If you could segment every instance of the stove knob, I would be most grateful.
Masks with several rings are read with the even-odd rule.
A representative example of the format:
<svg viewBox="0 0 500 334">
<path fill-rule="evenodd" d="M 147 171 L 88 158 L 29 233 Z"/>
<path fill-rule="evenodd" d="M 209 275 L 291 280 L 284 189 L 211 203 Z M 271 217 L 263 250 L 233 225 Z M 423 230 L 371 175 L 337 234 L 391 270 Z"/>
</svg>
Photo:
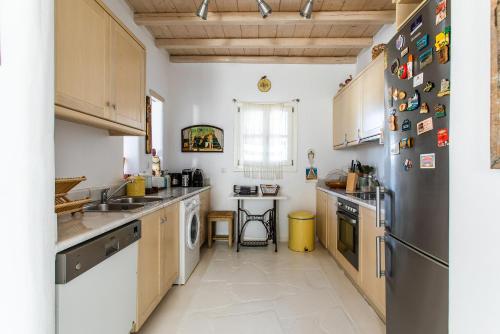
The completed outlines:
<svg viewBox="0 0 500 334">
<path fill-rule="evenodd" d="M 82 268 L 81 263 L 77 263 L 75 267 L 75 268 L 77 271 L 81 270 L 81 266 Z"/>
</svg>

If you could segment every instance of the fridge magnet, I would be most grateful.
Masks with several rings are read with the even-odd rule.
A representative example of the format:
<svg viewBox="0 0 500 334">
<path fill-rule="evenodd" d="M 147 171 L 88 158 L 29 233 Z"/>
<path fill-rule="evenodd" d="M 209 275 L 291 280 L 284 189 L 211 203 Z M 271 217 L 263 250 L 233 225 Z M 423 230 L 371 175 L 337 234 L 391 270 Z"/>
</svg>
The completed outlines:
<svg viewBox="0 0 500 334">
<path fill-rule="evenodd" d="M 392 96 L 394 101 L 397 101 L 398 99 L 399 94 L 399 90 L 396 88 L 394 88 L 392 92 Z"/>
<path fill-rule="evenodd" d="M 432 91 L 434 87 L 434 83 L 430 81 L 427 81 L 424 87 L 423 91 L 427 93 Z"/>
<path fill-rule="evenodd" d="M 413 57 L 410 53 L 410 55 L 408 55 L 407 68 L 407 78 L 410 79 L 413 77 Z"/>
<path fill-rule="evenodd" d="M 217 127 L 208 125 L 197 125 L 188 127 L 181 130 L 182 148 L 182 152 L 198 152 L 219 153 L 223 152 L 224 135 L 223 130 Z"/>
<path fill-rule="evenodd" d="M 428 154 L 421 154 L 420 157 L 420 168 L 423 169 L 435 169 L 436 165 L 435 157 L 435 153 L 430 153 Z"/>
<path fill-rule="evenodd" d="M 397 38 L 396 41 L 396 48 L 401 51 L 403 48 L 405 44 L 405 38 L 404 36 L 400 34 Z"/>
<path fill-rule="evenodd" d="M 442 0 L 437 3 L 435 12 L 436 14 L 435 25 L 437 25 L 443 21 L 447 16 L 447 0 Z"/>
<path fill-rule="evenodd" d="M 407 55 L 409 51 L 409 47 L 407 47 L 401 51 L 401 56 L 402 58 Z"/>
<path fill-rule="evenodd" d="M 401 112 L 403 112 L 407 110 L 407 105 L 406 103 L 402 103 L 401 105 L 400 103 L 399 110 Z"/>
<path fill-rule="evenodd" d="M 419 56 L 419 66 L 420 70 L 421 70 L 433 62 L 433 48 L 430 48 L 427 50 Z"/>
<path fill-rule="evenodd" d="M 419 94 L 416 90 L 415 93 L 412 97 L 411 96 L 408 100 L 408 104 L 406 109 L 407 111 L 411 111 L 415 110 L 419 107 L 420 103 L 420 99 Z"/>
<path fill-rule="evenodd" d="M 417 39 L 416 46 L 418 51 L 420 51 L 428 46 L 429 35 L 427 34 L 425 34 L 425 35 L 418 40 Z"/>
<path fill-rule="evenodd" d="M 422 103 L 420 110 L 420 114 L 425 114 L 429 113 L 429 109 L 428 104 L 424 102 L 425 103 Z"/>
<path fill-rule="evenodd" d="M 416 31 L 422 27 L 423 23 L 423 17 L 424 16 L 420 15 L 411 23 L 411 30 L 410 34 L 413 35 Z"/>
<path fill-rule="evenodd" d="M 411 121 L 409 119 L 405 119 L 402 124 L 402 131 L 410 131 L 411 129 Z"/>
<path fill-rule="evenodd" d="M 436 118 L 442 118 L 446 116 L 446 109 L 444 105 L 440 104 L 439 104 L 434 107 L 434 110 L 436 114 Z"/>
<path fill-rule="evenodd" d="M 403 163 L 405 171 L 409 171 L 412 167 L 413 169 L 413 161 L 410 159 L 405 159 L 404 164 Z"/>
<path fill-rule="evenodd" d="M 411 137 L 404 137 L 406 138 L 402 138 L 399 143 L 400 149 L 408 149 L 412 148 L 414 143 L 414 139 Z"/>
<path fill-rule="evenodd" d="M 411 38 L 411 42 L 415 41 L 417 39 L 421 36 L 422 33 L 420 32 L 419 31 L 416 35 Z"/>
<path fill-rule="evenodd" d="M 399 143 L 398 143 L 391 145 L 390 151 L 391 155 L 399 155 L 400 153 L 400 148 Z"/>
<path fill-rule="evenodd" d="M 407 63 L 405 63 L 399 67 L 397 74 L 398 78 L 403 80 L 408 78 L 408 68 Z"/>
<path fill-rule="evenodd" d="M 387 90 L 386 101 L 387 99 L 387 105 L 392 108 L 393 106 L 393 101 L 394 103 L 393 96 L 393 89 L 392 87 L 388 87 Z"/>
<path fill-rule="evenodd" d="M 392 131 L 397 131 L 397 116 L 395 114 L 391 114 L 389 117 L 388 124 L 389 122 L 389 130 Z"/>
<path fill-rule="evenodd" d="M 441 147 L 445 147 L 449 145 L 449 137 L 448 130 L 446 129 L 439 129 L 437 133 L 437 146 L 441 148 Z"/>
<path fill-rule="evenodd" d="M 438 55 L 438 62 L 441 64 L 446 64 L 449 60 L 449 53 L 450 37 L 451 27 L 447 27 L 444 31 L 435 36 L 435 48 Z"/>
<path fill-rule="evenodd" d="M 397 75 L 400 64 L 399 59 L 395 58 L 391 64 L 391 72 L 393 75 Z"/>
<path fill-rule="evenodd" d="M 398 98 L 399 100 L 403 100 L 405 99 L 407 95 L 405 91 L 401 90 L 399 90 L 398 94 Z"/>
<path fill-rule="evenodd" d="M 433 121 L 432 117 L 430 117 L 422 121 L 417 124 L 417 135 L 421 135 L 432 130 L 433 130 Z"/>
<path fill-rule="evenodd" d="M 441 82 L 441 86 L 439 91 L 437 94 L 438 97 L 442 97 L 445 96 L 450 95 L 451 91 L 450 90 L 450 83 L 448 79 L 442 79 Z"/>
<path fill-rule="evenodd" d="M 424 74 L 423 72 L 417 75 L 413 78 L 413 87 L 415 88 L 423 84 L 424 78 Z"/>
</svg>

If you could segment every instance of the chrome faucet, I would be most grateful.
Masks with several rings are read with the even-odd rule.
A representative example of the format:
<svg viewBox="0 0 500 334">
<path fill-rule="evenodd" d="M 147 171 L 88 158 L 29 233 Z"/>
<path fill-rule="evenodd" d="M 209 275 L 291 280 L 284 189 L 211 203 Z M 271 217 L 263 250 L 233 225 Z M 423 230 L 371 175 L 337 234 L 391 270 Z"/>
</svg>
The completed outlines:
<svg viewBox="0 0 500 334">
<path fill-rule="evenodd" d="M 109 199 L 110 199 L 114 196 L 129 183 L 133 183 L 135 181 L 132 179 L 128 179 L 130 180 L 127 180 L 122 184 L 114 191 L 109 195 L 108 196 L 108 192 L 112 189 L 111 188 L 107 188 L 101 191 L 101 204 L 103 204 L 107 203 Z"/>
</svg>

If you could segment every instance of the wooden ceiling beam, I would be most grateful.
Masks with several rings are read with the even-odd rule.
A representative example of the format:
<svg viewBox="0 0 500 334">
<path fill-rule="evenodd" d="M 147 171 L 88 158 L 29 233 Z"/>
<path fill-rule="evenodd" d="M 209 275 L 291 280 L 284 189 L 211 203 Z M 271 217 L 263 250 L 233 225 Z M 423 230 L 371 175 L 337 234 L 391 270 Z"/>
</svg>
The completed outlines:
<svg viewBox="0 0 500 334">
<path fill-rule="evenodd" d="M 134 16 L 136 24 L 150 26 L 201 25 L 199 26 L 215 25 L 278 25 L 331 24 L 340 25 L 363 24 L 389 24 L 395 22 L 395 10 L 389 10 L 385 11 L 326 11 L 314 12 L 312 18 L 308 20 L 301 17 L 298 12 L 274 12 L 264 20 L 258 12 L 210 12 L 206 21 L 199 18 L 193 13 L 138 13 Z"/>
<path fill-rule="evenodd" d="M 170 50 L 181 49 L 204 49 L 202 48 L 219 49 L 250 48 L 270 48 L 277 49 L 300 48 L 316 49 L 335 48 L 364 48 L 373 45 L 373 38 L 267 38 L 229 39 L 156 39 L 156 46 Z"/>
<path fill-rule="evenodd" d="M 258 64 L 355 64 L 357 59 L 354 57 L 299 57 L 259 56 L 170 56 L 170 61 L 173 63 L 235 63 Z"/>
</svg>

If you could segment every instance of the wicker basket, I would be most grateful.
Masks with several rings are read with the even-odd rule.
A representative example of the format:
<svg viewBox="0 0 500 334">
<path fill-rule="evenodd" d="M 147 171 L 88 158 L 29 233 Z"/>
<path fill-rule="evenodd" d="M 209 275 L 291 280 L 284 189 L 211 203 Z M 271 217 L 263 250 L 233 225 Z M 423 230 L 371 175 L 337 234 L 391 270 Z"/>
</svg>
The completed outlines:
<svg viewBox="0 0 500 334">
<path fill-rule="evenodd" d="M 83 212 L 83 206 L 91 201 L 91 199 L 87 197 L 82 199 L 72 201 L 67 198 L 68 192 L 80 183 L 86 180 L 85 176 L 80 177 L 70 178 L 59 178 L 55 180 L 55 212 L 58 216 L 65 214 L 72 214 L 78 212 Z"/>
<path fill-rule="evenodd" d="M 279 185 L 272 185 L 260 184 L 261 192 L 263 196 L 277 196 L 279 191 L 280 187 Z"/>
</svg>

